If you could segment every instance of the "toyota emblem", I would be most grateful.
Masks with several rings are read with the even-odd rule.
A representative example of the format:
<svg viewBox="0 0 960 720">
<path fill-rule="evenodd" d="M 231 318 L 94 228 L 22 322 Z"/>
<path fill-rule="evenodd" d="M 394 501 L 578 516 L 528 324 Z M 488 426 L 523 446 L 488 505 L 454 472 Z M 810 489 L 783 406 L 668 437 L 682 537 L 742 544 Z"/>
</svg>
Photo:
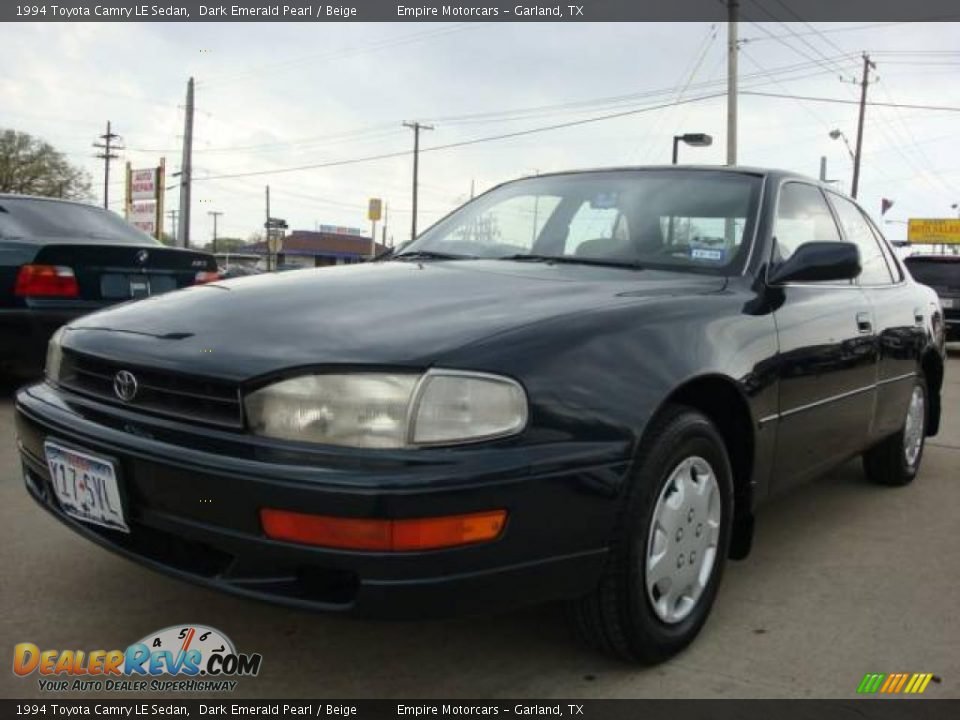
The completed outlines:
<svg viewBox="0 0 960 720">
<path fill-rule="evenodd" d="M 136 260 L 139 264 L 144 265 L 147 261 L 149 257 L 148 251 L 144 249 L 139 251 L 136 256 Z"/>
<path fill-rule="evenodd" d="M 135 376 L 130 372 L 125 370 L 121 370 L 114 375 L 113 388 L 118 398 L 125 402 L 133 400 L 137 393 L 138 389 L 138 383 Z"/>
</svg>

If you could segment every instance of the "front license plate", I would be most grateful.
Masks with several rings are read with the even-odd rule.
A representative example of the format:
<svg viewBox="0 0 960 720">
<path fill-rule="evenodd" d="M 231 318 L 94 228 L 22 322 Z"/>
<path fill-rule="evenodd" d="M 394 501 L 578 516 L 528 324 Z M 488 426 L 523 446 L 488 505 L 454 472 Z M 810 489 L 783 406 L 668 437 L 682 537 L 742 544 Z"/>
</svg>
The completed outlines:
<svg viewBox="0 0 960 720">
<path fill-rule="evenodd" d="M 960 305 L 956 299 L 952 298 L 941 298 L 941 304 L 944 309 L 956 309 Z"/>
<path fill-rule="evenodd" d="M 63 447 L 48 440 L 44 446 L 53 488 L 64 513 L 82 521 L 125 532 L 131 532 L 124 517 L 115 466 L 112 461 L 87 453 Z"/>
</svg>

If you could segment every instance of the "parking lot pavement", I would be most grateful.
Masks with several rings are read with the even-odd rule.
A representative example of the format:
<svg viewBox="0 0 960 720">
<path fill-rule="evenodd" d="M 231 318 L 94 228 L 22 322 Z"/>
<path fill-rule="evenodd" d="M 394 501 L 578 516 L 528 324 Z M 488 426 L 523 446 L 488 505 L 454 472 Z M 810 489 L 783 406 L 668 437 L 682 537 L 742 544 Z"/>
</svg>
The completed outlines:
<svg viewBox="0 0 960 720">
<path fill-rule="evenodd" d="M 261 652 L 264 658 L 260 676 L 240 681 L 236 697 L 514 697 L 852 697 L 865 672 L 933 672 L 941 681 L 928 686 L 926 697 L 960 697 L 960 546 L 956 534 L 960 489 L 960 354 L 954 353 L 946 374 L 943 431 L 927 445 L 921 476 L 909 488 L 889 489 L 867 485 L 857 461 L 772 503 L 759 516 L 753 554 L 745 561 L 730 563 L 711 619 L 694 645 L 675 660 L 654 669 L 635 668 L 590 652 L 573 642 L 557 607 L 535 608 L 503 616 L 416 623 L 372 622 L 296 611 L 222 595 L 155 574 L 85 542 L 40 510 L 23 491 L 13 432 L 11 390 L 0 393 L 0 632 L 2 653 L 11 653 L 14 642 L 31 641 L 44 648 L 120 649 L 151 632 L 177 623 L 205 623 L 225 631 L 242 652 Z M 39 697 L 37 682 L 0 670 L 0 697 Z"/>
</svg>

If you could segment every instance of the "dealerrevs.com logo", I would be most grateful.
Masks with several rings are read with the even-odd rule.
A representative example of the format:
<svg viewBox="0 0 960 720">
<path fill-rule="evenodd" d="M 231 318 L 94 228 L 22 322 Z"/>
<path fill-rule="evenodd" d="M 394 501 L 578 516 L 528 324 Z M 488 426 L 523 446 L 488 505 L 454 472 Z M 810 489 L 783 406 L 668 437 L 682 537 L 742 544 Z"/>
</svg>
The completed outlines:
<svg viewBox="0 0 960 720">
<path fill-rule="evenodd" d="M 233 691 L 239 682 L 232 678 L 257 676 L 263 657 L 257 653 L 238 653 L 230 639 L 215 628 L 194 624 L 169 627 L 151 634 L 121 650 L 74 650 L 42 649 L 33 643 L 25 642 L 14 645 L 13 672 L 20 677 L 38 676 L 39 690 L 55 692 L 86 691 L 128 692 L 133 691 L 195 691 L 200 692 Z"/>
</svg>

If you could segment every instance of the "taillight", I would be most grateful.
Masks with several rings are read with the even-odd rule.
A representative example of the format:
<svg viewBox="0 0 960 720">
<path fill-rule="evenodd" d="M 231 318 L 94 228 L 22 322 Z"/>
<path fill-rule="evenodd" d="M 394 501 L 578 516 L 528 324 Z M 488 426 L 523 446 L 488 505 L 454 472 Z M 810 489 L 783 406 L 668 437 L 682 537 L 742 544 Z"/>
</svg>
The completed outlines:
<svg viewBox="0 0 960 720">
<path fill-rule="evenodd" d="M 70 267 L 46 265 L 23 265 L 19 270 L 16 280 L 14 291 L 16 296 L 25 297 L 79 297 L 79 289 L 74 272 Z"/>
<path fill-rule="evenodd" d="M 216 281 L 221 279 L 219 272 L 213 271 L 200 271 L 196 273 L 195 284 L 202 284 Z"/>
</svg>

